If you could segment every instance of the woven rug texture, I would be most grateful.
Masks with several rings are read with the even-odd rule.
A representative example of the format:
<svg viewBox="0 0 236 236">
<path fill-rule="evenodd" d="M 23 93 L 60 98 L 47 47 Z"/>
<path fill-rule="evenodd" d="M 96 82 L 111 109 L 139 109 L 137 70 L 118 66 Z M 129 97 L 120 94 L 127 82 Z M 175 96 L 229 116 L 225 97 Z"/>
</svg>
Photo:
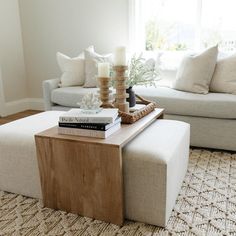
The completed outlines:
<svg viewBox="0 0 236 236">
<path fill-rule="evenodd" d="M 74 235 L 93 236 L 108 236 L 112 235 L 139 236 L 175 235 L 192 236 L 197 235 L 202 236 L 207 235 L 211 236 L 222 235 L 236 235 L 236 154 L 227 152 L 216 152 L 199 149 L 191 149 L 189 164 L 187 173 L 173 211 L 166 228 L 161 228 L 154 226 L 137 222 L 126 221 L 123 227 L 121 227 L 111 224 L 76 215 L 50 209 L 44 208 L 39 200 L 34 199 L 15 194 L 0 191 L 0 235 L 16 235 L 63 235 L 70 236 Z"/>
</svg>

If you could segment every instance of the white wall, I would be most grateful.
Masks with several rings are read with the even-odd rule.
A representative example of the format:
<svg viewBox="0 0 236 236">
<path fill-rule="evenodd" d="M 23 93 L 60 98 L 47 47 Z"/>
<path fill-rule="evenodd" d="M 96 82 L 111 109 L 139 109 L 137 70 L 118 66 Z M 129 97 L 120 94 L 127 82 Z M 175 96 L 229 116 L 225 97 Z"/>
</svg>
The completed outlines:
<svg viewBox="0 0 236 236">
<path fill-rule="evenodd" d="M 128 42 L 128 0 L 19 0 L 23 36 L 26 67 L 29 92 L 29 97 L 42 98 L 42 81 L 48 79 L 59 76 L 59 69 L 56 63 L 55 55 L 57 51 L 62 52 L 71 56 L 76 56 L 85 48 L 90 45 L 94 45 L 98 53 L 107 53 L 113 51 L 117 45 L 126 45 Z"/>
<path fill-rule="evenodd" d="M 0 116 L 4 116 L 5 112 L 4 110 L 5 108 L 5 98 L 3 86 L 2 74 L 1 67 L 0 68 Z"/>
<path fill-rule="evenodd" d="M 21 29 L 20 21 L 19 12 L 18 0 L 0 0 L 0 65 L 2 72 L 2 82 L 4 90 L 5 97 L 4 97 L 5 102 L 9 102 L 22 99 L 27 97 L 27 93 L 24 60 L 23 49 Z M 0 97 L 3 97 L 3 93 Z"/>
</svg>

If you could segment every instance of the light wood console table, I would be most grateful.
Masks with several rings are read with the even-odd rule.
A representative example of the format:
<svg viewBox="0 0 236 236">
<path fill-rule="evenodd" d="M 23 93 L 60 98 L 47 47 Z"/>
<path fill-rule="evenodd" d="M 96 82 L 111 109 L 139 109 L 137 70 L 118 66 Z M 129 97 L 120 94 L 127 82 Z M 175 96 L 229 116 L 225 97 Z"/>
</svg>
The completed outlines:
<svg viewBox="0 0 236 236">
<path fill-rule="evenodd" d="M 122 148 L 137 135 L 158 118 L 163 118 L 164 109 L 157 109 L 131 125 L 122 125 L 121 129 L 106 139 L 91 138 L 58 134 L 56 126 L 52 128 L 35 135 L 37 153 L 43 198 L 44 205 L 49 208 L 58 209 L 112 223 L 122 226 L 124 219 L 123 181 L 122 166 Z"/>
</svg>

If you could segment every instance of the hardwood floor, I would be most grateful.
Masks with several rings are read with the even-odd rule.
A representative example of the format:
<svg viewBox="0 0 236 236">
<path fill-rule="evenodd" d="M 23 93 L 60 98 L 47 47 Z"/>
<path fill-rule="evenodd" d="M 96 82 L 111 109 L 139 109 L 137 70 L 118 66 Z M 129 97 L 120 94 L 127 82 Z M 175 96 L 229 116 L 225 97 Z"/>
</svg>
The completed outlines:
<svg viewBox="0 0 236 236">
<path fill-rule="evenodd" d="M 10 115 L 6 117 L 0 117 L 0 125 L 2 125 L 18 119 L 26 117 L 32 115 L 42 112 L 42 111 L 31 110 L 28 110 L 21 112 L 11 115 Z"/>
</svg>

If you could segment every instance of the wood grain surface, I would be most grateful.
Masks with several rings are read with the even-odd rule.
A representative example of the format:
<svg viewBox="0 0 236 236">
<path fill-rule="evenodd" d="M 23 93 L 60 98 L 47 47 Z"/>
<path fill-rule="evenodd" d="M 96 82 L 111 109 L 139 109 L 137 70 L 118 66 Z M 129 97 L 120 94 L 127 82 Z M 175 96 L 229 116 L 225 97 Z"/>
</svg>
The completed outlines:
<svg viewBox="0 0 236 236">
<path fill-rule="evenodd" d="M 54 127 L 46 130 L 36 135 L 36 136 L 47 137 L 55 138 L 65 140 L 72 140 L 87 143 L 95 143 L 99 145 L 104 145 L 104 144 L 113 146 L 117 146 L 122 147 L 129 142 L 133 138 L 140 133 L 148 126 L 157 119 L 163 118 L 164 110 L 165 109 L 155 109 L 155 110 L 136 122 L 132 124 L 123 124 L 121 125 L 121 129 L 116 132 L 107 138 L 105 139 L 100 139 L 87 137 L 75 136 L 58 134 L 57 127 Z"/>
<path fill-rule="evenodd" d="M 11 115 L 4 117 L 0 117 L 0 125 L 2 125 L 13 121 L 19 119 L 33 115 L 37 114 L 43 111 L 30 110 L 26 110 L 26 111 L 21 112 Z"/>
<path fill-rule="evenodd" d="M 70 140 L 60 140 L 52 138 L 48 138 L 36 137 L 37 152 L 43 197 L 43 200 L 46 207 L 64 210 L 68 212 L 77 213 L 81 215 L 113 223 L 119 225 L 123 225 L 123 195 L 122 172 L 122 166 L 121 151 L 119 147 L 82 143 Z"/>
<path fill-rule="evenodd" d="M 118 225 L 122 225 L 124 220 L 123 180 L 122 163 L 122 147 L 140 133 L 144 129 L 158 118 L 162 118 L 163 114 L 163 109 L 157 109 L 133 124 L 129 125 L 122 125 L 121 129 L 106 139 L 89 138 L 85 137 L 65 135 L 59 135 L 57 131 L 57 127 L 52 128 L 36 135 L 35 137 L 43 197 L 43 201 L 46 207 L 63 210 L 104 221 L 113 223 Z"/>
</svg>

